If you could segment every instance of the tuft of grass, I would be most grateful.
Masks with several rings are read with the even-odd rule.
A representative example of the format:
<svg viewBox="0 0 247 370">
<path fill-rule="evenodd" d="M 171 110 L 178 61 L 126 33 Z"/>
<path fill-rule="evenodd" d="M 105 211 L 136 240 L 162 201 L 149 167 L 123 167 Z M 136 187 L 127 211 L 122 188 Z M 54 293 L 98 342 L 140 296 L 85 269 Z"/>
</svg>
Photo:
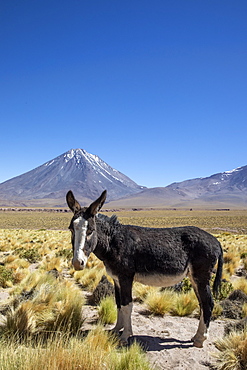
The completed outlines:
<svg viewBox="0 0 247 370">
<path fill-rule="evenodd" d="M 119 352 L 114 351 L 110 356 L 110 360 L 109 367 L 110 370 L 150 370 L 151 368 L 149 363 L 142 348 L 135 342 L 134 342 L 129 349 L 123 349 Z"/>
<path fill-rule="evenodd" d="M 116 321 L 117 317 L 117 310 L 114 298 L 112 296 L 108 296 L 101 300 L 99 305 L 98 308 L 99 321 L 104 324 L 112 324 Z"/>
<path fill-rule="evenodd" d="M 17 258 L 17 256 L 13 254 L 11 254 L 7 256 L 4 261 L 5 264 L 9 264 L 16 260 Z"/>
<path fill-rule="evenodd" d="M 242 370 L 247 368 L 247 330 L 239 332 L 240 331 L 233 331 L 228 335 L 216 341 L 215 345 L 219 352 L 213 354 L 216 359 L 216 363 L 214 364 L 214 368 L 218 370 Z"/>
<path fill-rule="evenodd" d="M 193 312 L 198 306 L 198 301 L 194 292 L 192 290 L 185 293 L 176 293 L 173 305 L 171 310 L 171 314 L 173 315 L 180 316 L 187 316 L 193 313 Z"/>
<path fill-rule="evenodd" d="M 100 327 L 89 333 L 85 340 L 79 337 L 71 337 L 65 332 L 62 336 L 60 333 L 56 333 L 45 342 L 41 340 L 37 340 L 37 342 L 27 342 L 23 345 L 13 341 L 0 339 L 0 360 L 1 368 L 13 370 L 17 368 L 24 370 L 40 370 L 44 369 L 51 370 L 57 369 L 64 370 L 73 370 L 77 369 L 90 370 L 99 370 L 103 368 L 109 368 L 108 363 L 109 353 L 115 350 L 116 346 L 114 340 Z"/>
<path fill-rule="evenodd" d="M 170 290 L 165 290 L 161 292 L 152 292 L 148 294 L 146 298 L 144 303 L 146 304 L 149 311 L 155 315 L 158 315 L 163 316 L 164 314 L 168 313 L 173 309 L 175 293 Z"/>
<path fill-rule="evenodd" d="M 135 300 L 141 303 L 144 302 L 148 294 L 157 292 L 161 289 L 156 287 L 144 285 L 138 282 L 134 282 L 133 287 L 133 295 L 135 298 Z"/>
<path fill-rule="evenodd" d="M 79 283 L 86 289 L 90 291 L 93 291 L 96 287 L 100 281 L 104 273 L 104 269 L 100 268 L 97 266 L 94 267 L 90 268 L 85 268 L 84 270 L 80 271 L 76 271 L 74 274 L 74 279 Z"/>
<path fill-rule="evenodd" d="M 42 269 L 46 271 L 50 271 L 54 269 L 58 270 L 57 271 L 61 272 L 64 266 L 63 267 L 64 260 L 60 257 L 52 257 L 49 255 L 47 255 L 45 259 L 42 263 L 41 268 Z"/>
<path fill-rule="evenodd" d="M 95 348 L 99 348 L 105 352 L 109 352 L 110 351 L 118 346 L 118 342 L 116 336 L 111 334 L 110 332 L 105 331 L 104 327 L 100 324 L 99 324 L 94 328 L 96 329 L 91 330 L 87 336 L 84 341 L 85 346 L 89 348 L 91 347 Z"/>
<path fill-rule="evenodd" d="M 56 280 L 52 274 L 43 273 L 39 270 L 35 270 L 34 272 L 27 274 L 25 278 L 22 280 L 20 284 L 13 288 L 12 293 L 13 294 L 20 294 L 24 292 L 28 292 L 34 289 L 38 290 L 41 285 L 44 284 L 48 283 L 52 285 L 53 284 L 55 284 Z"/>
<path fill-rule="evenodd" d="M 30 274 L 30 271 L 26 268 L 18 268 L 13 274 L 14 280 L 14 284 L 19 284 L 22 280 L 26 278 L 26 276 Z"/>
<path fill-rule="evenodd" d="M 20 258 L 15 258 L 12 262 L 6 263 L 6 266 L 7 268 L 13 270 L 11 271 L 16 271 L 20 268 L 25 269 L 29 267 L 30 265 L 30 264 L 27 260 Z"/>
</svg>

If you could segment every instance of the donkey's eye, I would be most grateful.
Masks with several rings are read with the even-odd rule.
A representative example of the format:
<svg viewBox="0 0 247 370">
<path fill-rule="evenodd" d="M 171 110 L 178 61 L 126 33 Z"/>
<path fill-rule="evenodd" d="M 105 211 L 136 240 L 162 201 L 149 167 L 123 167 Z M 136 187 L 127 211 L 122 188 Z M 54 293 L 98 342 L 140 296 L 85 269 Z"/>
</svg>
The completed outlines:
<svg viewBox="0 0 247 370">
<path fill-rule="evenodd" d="M 87 240 L 90 240 L 93 234 L 93 230 L 89 229 L 88 229 L 86 233 L 86 236 Z"/>
</svg>

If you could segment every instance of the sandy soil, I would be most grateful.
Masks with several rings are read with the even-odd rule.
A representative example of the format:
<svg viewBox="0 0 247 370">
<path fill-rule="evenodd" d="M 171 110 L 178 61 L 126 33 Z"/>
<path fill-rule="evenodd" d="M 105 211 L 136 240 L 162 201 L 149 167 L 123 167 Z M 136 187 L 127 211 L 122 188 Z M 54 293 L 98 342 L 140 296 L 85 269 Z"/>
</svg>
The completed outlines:
<svg viewBox="0 0 247 370">
<path fill-rule="evenodd" d="M 147 356 L 156 369 L 169 369 L 178 370 L 182 369 L 199 370 L 208 369 L 208 366 L 213 360 L 211 353 L 216 351 L 215 347 L 213 343 L 216 339 L 223 336 L 225 322 L 221 320 L 212 321 L 210 325 L 209 336 L 202 349 L 195 348 L 190 340 L 196 332 L 198 325 L 198 320 L 194 318 L 167 316 L 163 317 L 145 316 L 139 313 L 140 307 L 135 305 L 132 317 L 134 338 L 143 345 L 147 352 Z"/>
</svg>

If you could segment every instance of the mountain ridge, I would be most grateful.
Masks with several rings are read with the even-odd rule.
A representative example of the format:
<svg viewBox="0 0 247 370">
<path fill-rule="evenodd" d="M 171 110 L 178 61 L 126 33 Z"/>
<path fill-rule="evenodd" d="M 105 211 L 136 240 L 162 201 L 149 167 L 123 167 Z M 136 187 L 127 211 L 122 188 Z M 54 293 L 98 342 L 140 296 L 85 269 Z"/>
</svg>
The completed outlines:
<svg viewBox="0 0 247 370">
<path fill-rule="evenodd" d="M 247 208 L 247 166 L 242 166 L 230 171 L 214 174 L 208 177 L 191 179 L 180 182 L 175 182 L 165 187 L 158 187 L 146 189 L 143 190 L 137 194 L 121 200 L 110 202 L 111 207 L 117 207 L 124 204 L 125 208 L 131 205 L 134 207 L 178 207 L 214 208 L 224 208 L 228 207 L 232 208 Z"/>
<path fill-rule="evenodd" d="M 247 166 L 237 167 L 236 169 L 215 174 L 202 178 L 189 179 L 181 182 L 175 182 L 165 187 L 146 188 L 137 184 L 128 177 L 104 162 L 99 156 L 89 153 L 83 149 L 72 149 L 39 166 L 32 170 L 8 180 L 0 184 L 0 206 L 35 207 L 66 207 L 65 196 L 68 190 L 72 190 L 82 205 L 86 205 L 99 196 L 103 190 L 107 189 L 107 208 L 132 208 L 141 207 L 164 208 L 169 207 L 224 208 L 228 207 L 241 208 L 247 208 Z"/>
</svg>

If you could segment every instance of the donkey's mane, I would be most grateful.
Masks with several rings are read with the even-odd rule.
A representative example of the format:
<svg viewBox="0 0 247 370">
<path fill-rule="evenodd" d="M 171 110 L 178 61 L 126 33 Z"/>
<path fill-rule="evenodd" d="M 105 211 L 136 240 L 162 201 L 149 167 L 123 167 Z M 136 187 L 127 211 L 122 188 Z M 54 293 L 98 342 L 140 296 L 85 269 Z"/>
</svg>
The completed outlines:
<svg viewBox="0 0 247 370">
<path fill-rule="evenodd" d="M 103 214 L 99 213 L 98 215 L 97 213 L 97 217 L 100 221 L 109 223 L 112 226 L 118 225 L 120 224 L 116 215 L 111 215 L 113 216 L 109 217 Z"/>
</svg>

